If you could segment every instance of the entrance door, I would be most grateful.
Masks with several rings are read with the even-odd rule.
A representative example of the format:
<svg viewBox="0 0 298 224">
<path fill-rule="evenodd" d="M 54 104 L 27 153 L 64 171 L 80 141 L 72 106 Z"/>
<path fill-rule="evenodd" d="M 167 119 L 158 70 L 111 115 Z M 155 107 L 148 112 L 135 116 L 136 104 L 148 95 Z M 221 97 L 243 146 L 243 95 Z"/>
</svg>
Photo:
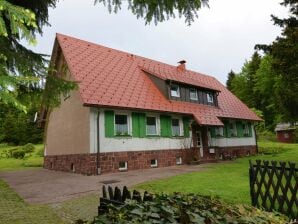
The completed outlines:
<svg viewBox="0 0 298 224">
<path fill-rule="evenodd" d="M 203 149 L 202 138 L 201 131 L 196 131 L 196 147 L 198 147 L 200 151 L 200 156 L 202 159 L 203 155 Z"/>
</svg>

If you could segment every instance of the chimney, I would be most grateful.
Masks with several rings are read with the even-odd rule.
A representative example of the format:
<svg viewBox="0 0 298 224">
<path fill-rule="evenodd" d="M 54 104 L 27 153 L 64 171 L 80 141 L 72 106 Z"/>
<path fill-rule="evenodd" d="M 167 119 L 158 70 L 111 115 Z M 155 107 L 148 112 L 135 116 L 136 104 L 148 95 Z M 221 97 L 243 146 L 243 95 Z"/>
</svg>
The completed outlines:
<svg viewBox="0 0 298 224">
<path fill-rule="evenodd" d="M 185 71 L 186 70 L 185 63 L 186 65 L 186 61 L 184 60 L 182 60 L 176 63 L 180 63 L 179 64 L 177 67 L 178 70 L 181 71 Z"/>
</svg>

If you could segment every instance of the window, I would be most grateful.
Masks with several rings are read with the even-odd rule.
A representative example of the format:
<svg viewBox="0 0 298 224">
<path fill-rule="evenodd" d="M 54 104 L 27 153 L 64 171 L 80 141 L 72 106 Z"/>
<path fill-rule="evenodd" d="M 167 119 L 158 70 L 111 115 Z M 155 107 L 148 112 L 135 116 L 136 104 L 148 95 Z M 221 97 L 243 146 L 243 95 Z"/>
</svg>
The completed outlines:
<svg viewBox="0 0 298 224">
<path fill-rule="evenodd" d="M 237 135 L 237 133 L 236 122 L 232 122 L 229 124 L 230 134 L 231 132 L 231 137 L 236 137 Z"/>
<path fill-rule="evenodd" d="M 146 134 L 149 135 L 155 135 L 159 134 L 157 132 L 157 121 L 156 117 L 152 117 L 154 116 L 150 117 L 147 117 L 146 120 Z"/>
<path fill-rule="evenodd" d="M 190 99 L 193 100 L 198 100 L 198 93 L 196 89 L 192 88 L 190 90 Z"/>
<path fill-rule="evenodd" d="M 129 116 L 125 115 L 116 114 L 115 117 L 115 129 L 116 135 L 127 135 L 129 134 L 128 123 L 128 117 Z"/>
<path fill-rule="evenodd" d="M 174 97 L 180 97 L 180 89 L 178 85 L 171 85 L 171 96 Z"/>
<path fill-rule="evenodd" d="M 178 119 L 172 119 L 172 136 L 179 136 L 181 135 L 180 130 L 180 120 Z"/>
<path fill-rule="evenodd" d="M 181 165 L 182 163 L 182 158 L 180 157 L 176 157 L 176 163 L 177 165 Z"/>
<path fill-rule="evenodd" d="M 214 97 L 212 93 L 207 93 L 207 102 L 209 103 L 213 103 L 214 101 Z"/>
<path fill-rule="evenodd" d="M 215 128 L 215 136 L 218 137 L 223 137 L 224 135 L 224 128 L 222 127 L 219 127 Z"/>
<path fill-rule="evenodd" d="M 158 166 L 157 159 L 153 159 L 150 161 L 151 167 L 157 167 Z"/>
<path fill-rule="evenodd" d="M 242 128 L 243 126 L 243 136 L 249 136 L 250 134 L 249 129 L 250 127 L 248 123 L 243 123 Z"/>
<path fill-rule="evenodd" d="M 120 171 L 124 171 L 127 170 L 127 162 L 126 161 L 123 161 L 119 162 L 119 169 Z"/>
</svg>

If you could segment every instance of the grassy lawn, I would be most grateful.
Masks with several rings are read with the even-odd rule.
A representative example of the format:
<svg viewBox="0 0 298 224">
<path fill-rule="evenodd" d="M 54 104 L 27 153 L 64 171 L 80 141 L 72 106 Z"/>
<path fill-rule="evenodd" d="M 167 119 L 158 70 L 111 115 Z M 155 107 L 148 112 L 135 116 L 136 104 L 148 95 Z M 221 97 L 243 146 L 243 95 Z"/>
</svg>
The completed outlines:
<svg viewBox="0 0 298 224">
<path fill-rule="evenodd" d="M 61 219 L 58 216 L 51 208 L 47 206 L 33 205 L 29 205 L 24 202 L 5 182 L 0 179 L 0 223 L 11 224 L 38 224 L 42 223 L 53 224 L 57 224 L 62 223 Z"/>
<path fill-rule="evenodd" d="M 38 144 L 40 145 L 35 145 L 35 149 L 33 153 L 29 154 L 26 154 L 25 158 L 24 159 L 6 158 L 0 157 L 0 171 L 18 170 L 20 169 L 38 167 L 42 167 L 43 165 L 43 158 L 40 154 L 40 150 L 42 150 L 44 146 L 42 145 L 44 144 Z M 2 153 L 11 149 L 16 148 L 18 146 L 14 146 L 0 145 L 0 155 L 4 155 Z"/>
<path fill-rule="evenodd" d="M 136 188 L 140 190 L 146 190 L 152 192 L 163 192 L 170 193 L 172 192 L 197 193 L 205 195 L 210 195 L 219 196 L 227 202 L 236 203 L 250 204 L 249 187 L 249 177 L 248 175 L 249 159 L 256 160 L 254 159 L 285 161 L 293 161 L 298 162 L 298 144 L 286 144 L 270 142 L 259 142 L 260 151 L 267 154 L 246 158 L 242 158 L 232 162 L 228 162 L 217 164 L 210 164 L 205 171 L 196 172 L 180 175 L 166 179 L 158 180 L 137 185 Z"/>
</svg>

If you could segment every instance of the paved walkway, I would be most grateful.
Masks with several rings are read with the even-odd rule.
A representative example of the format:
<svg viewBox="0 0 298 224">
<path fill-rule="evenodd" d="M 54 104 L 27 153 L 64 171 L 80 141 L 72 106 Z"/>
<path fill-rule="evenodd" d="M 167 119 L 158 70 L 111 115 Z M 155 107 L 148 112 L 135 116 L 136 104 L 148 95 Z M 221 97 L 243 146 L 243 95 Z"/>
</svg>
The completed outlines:
<svg viewBox="0 0 298 224">
<path fill-rule="evenodd" d="M 205 164 L 200 165 L 190 166 L 185 165 L 162 168 L 158 168 L 115 173 L 111 174 L 105 174 L 97 176 L 85 176 L 78 174 L 63 172 L 46 170 L 41 168 L 28 170 L 4 172 L 0 172 L 0 177 L 5 181 L 27 202 L 33 204 L 46 204 L 63 202 L 69 199 L 92 193 L 101 192 L 102 187 L 105 182 L 112 182 L 110 185 L 124 186 L 125 185 L 129 187 L 149 180 L 164 178 L 190 172 L 198 171 L 206 168 Z"/>
</svg>

